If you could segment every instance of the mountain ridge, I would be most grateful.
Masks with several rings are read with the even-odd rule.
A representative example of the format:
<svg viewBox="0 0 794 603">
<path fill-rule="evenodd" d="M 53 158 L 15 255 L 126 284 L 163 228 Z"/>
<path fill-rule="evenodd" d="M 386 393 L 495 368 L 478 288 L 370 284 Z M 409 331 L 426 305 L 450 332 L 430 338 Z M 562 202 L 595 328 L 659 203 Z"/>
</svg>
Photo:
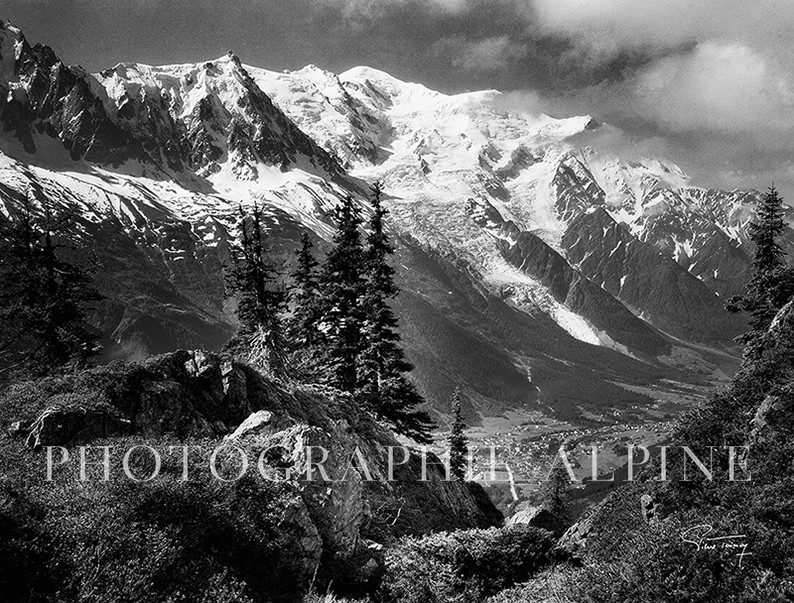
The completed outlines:
<svg viewBox="0 0 794 603">
<path fill-rule="evenodd" d="M 91 126 L 107 122 L 123 134 L 107 157 L 127 157 L 118 165 L 94 162 L 85 154 L 51 163 L 45 147 L 59 141 L 69 153 L 81 145 L 100 151 L 102 136 L 78 137 L 42 112 L 27 118 L 39 97 L 27 95 L 29 64 L 62 64 L 46 46 L 34 52 L 17 29 L 3 24 L 4 40 L 17 39 L 13 65 L 4 49 L 1 86 L 9 93 L 0 110 L 3 123 L 0 208 L 9 217 L 28 196 L 78 207 L 85 241 L 100 248 L 100 260 L 112 268 L 99 277 L 107 297 L 96 313 L 111 356 L 134 357 L 199 346 L 217 349 L 235 327 L 230 308 L 223 298 L 223 273 L 238 211 L 255 203 L 265 209 L 268 235 L 277 257 L 287 266 L 302 232 L 308 231 L 322 253 L 333 233 L 331 211 L 343 196 L 352 194 L 367 215 L 366 182 L 383 181 L 391 229 L 399 244 L 395 263 L 404 292 L 396 303 L 410 359 L 418 366 L 414 377 L 438 416 L 447 413 L 448 393 L 459 383 L 473 397 L 472 417 L 516 407 L 575 408 L 613 403 L 599 395 L 645 405 L 649 400 L 614 383 L 651 384 L 662 378 L 700 381 L 718 377 L 742 323 L 729 317 L 714 318 L 712 327 L 691 332 L 689 325 L 706 324 L 734 285 L 721 271 L 747 269 L 745 228 L 754 193 L 726 193 L 679 187 L 689 182 L 678 167 L 659 160 L 632 164 L 606 158 L 568 142 L 576 134 L 603 127 L 589 115 L 564 119 L 510 115 L 493 108 L 494 90 L 448 96 L 364 66 L 336 75 L 311 66 L 296 72 L 277 73 L 243 65 L 233 53 L 212 61 L 157 67 L 125 62 L 94 76 L 69 70 L 85 94 L 64 109 Z M 675 290 L 646 290 L 632 284 L 653 281 L 653 270 L 643 258 L 657 255 L 673 276 L 695 292 L 687 323 L 676 322 Z M 608 231 L 581 224 L 605 214 L 641 254 L 614 257 Z M 464 340 L 474 358 L 494 359 L 494 375 L 476 371 L 455 347 Z M 672 357 L 700 355 L 699 367 L 712 367 L 696 377 L 669 363 Z M 731 250 L 728 264 L 704 259 L 707 249 Z M 26 131 L 38 145 L 32 154 L 23 145 Z M 693 224 L 681 222 L 704 207 Z M 59 78 L 47 80 L 51 89 L 60 90 Z"/>
</svg>

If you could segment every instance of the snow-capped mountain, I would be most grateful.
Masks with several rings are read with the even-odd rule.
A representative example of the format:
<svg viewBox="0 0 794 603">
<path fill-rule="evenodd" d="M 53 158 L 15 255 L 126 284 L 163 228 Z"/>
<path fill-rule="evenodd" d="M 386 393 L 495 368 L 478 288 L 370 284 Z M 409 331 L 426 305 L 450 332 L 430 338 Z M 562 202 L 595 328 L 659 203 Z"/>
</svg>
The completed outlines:
<svg viewBox="0 0 794 603">
<path fill-rule="evenodd" d="M 278 73 L 249 68 L 253 78 L 295 122 L 344 164 L 352 174 L 368 180 L 380 179 L 394 198 L 391 209 L 403 228 L 430 246 L 463 250 L 486 282 L 496 287 L 508 282 L 513 296 L 546 307 L 575 337 L 616 347 L 602 321 L 591 315 L 583 322 L 565 313 L 572 305 L 537 284 L 539 272 L 526 264 L 518 276 L 504 253 L 493 252 L 505 244 L 487 240 L 500 237 L 500 225 L 509 222 L 513 230 L 532 233 L 571 262 L 574 268 L 656 326 L 679 337 L 728 341 L 742 326 L 722 315 L 722 297 L 741 291 L 749 267 L 746 225 L 757 197 L 753 192 L 708 190 L 690 186 L 688 177 L 673 163 L 651 158 L 642 162 L 626 162 L 575 147 L 569 140 L 586 130 L 603 127 L 589 116 L 560 119 L 511 115 L 493 109 L 496 90 L 448 96 L 368 68 L 355 68 L 337 76 L 312 66 L 296 72 Z M 477 208 L 488 208 L 487 224 L 476 220 Z"/>
<path fill-rule="evenodd" d="M 106 110 L 124 130 L 146 147 L 152 157 L 177 172 L 188 170 L 209 180 L 217 191 L 226 192 L 238 187 L 239 182 L 256 182 L 260 185 L 274 180 L 275 187 L 281 183 L 280 173 L 295 167 L 333 181 L 343 173 L 341 167 L 273 105 L 270 98 L 258 87 L 234 55 L 230 54 L 217 60 L 197 65 L 180 65 L 160 68 L 136 64 L 120 64 L 95 76 L 107 92 Z"/>
<path fill-rule="evenodd" d="M 202 63 L 157 67 L 125 62 L 93 76 L 63 63 L 48 46 L 30 45 L 15 27 L 0 27 L 0 151 L 0 214 L 13 217 L 23 199 L 50 200 L 79 208 L 81 237 L 92 243 L 102 267 L 97 280 L 106 297 L 96 316 L 114 353 L 127 357 L 180 347 L 220 347 L 234 326 L 223 300 L 223 271 L 240 206 L 264 206 L 274 250 L 288 262 L 302 231 L 309 231 L 322 250 L 333 233 L 329 212 L 344 195 L 353 195 L 367 212 L 366 183 L 379 179 L 385 186 L 393 233 L 399 244 L 395 262 L 404 292 L 396 302 L 409 357 L 415 362 L 417 383 L 441 413 L 453 384 L 463 384 L 481 416 L 535 403 L 566 416 L 578 416 L 587 408 L 649 401 L 630 387 L 714 377 L 743 323 L 722 311 L 723 297 L 739 290 L 749 267 L 746 227 L 757 193 L 698 189 L 676 165 L 660 159 L 626 162 L 575 146 L 577 134 L 603 126 L 589 115 L 562 119 L 504 113 L 493 107 L 498 91 L 446 95 L 363 66 L 338 75 L 310 66 L 298 71 L 278 73 L 244 65 L 233 54 Z"/>
</svg>

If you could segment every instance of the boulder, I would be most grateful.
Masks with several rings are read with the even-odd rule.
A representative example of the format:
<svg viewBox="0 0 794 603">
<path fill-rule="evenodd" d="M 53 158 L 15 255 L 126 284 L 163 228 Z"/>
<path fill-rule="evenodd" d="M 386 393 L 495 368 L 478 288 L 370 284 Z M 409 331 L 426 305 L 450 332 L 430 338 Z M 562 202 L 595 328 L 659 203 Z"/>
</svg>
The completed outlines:
<svg viewBox="0 0 794 603">
<path fill-rule="evenodd" d="M 265 410 L 261 410 L 253 413 L 238 426 L 232 434 L 226 436 L 224 440 L 236 440 L 253 435 L 264 435 L 269 431 L 273 432 L 273 414 Z"/>
<path fill-rule="evenodd" d="M 767 396 L 762 402 L 750 422 L 751 428 L 750 439 L 752 443 L 759 444 L 767 441 L 774 431 L 774 416 L 784 408 L 784 401 L 778 396 Z"/>
<path fill-rule="evenodd" d="M 592 529 L 592 516 L 579 521 L 570 527 L 562 536 L 555 547 L 558 552 L 562 553 L 566 556 L 577 558 L 583 557 L 587 548 L 587 541 Z"/>
<path fill-rule="evenodd" d="M 326 551 L 331 553 L 327 559 L 334 564 L 343 563 L 356 554 L 360 539 L 359 529 L 364 519 L 365 509 L 361 475 L 350 463 L 355 446 L 354 439 L 341 437 L 336 429 L 330 432 L 318 427 L 301 424 L 275 434 L 267 442 L 267 446 L 276 446 L 287 451 L 292 465 L 291 477 L 298 489 L 310 516 L 322 539 Z M 313 467 L 309 476 L 308 465 L 310 454 Z"/>
<path fill-rule="evenodd" d="M 652 495 L 645 493 L 640 498 L 640 504 L 643 520 L 648 524 L 652 523 L 657 518 L 657 505 Z"/>
<path fill-rule="evenodd" d="M 531 506 L 519 511 L 507 520 L 506 525 L 514 525 L 521 524 L 543 529 L 551 532 L 559 536 L 563 534 L 569 526 L 570 521 L 566 517 L 558 516 L 542 506 L 535 507 Z"/>
<path fill-rule="evenodd" d="M 83 442 L 88 440 L 129 434 L 131 430 L 130 421 L 116 416 L 105 410 L 90 410 L 82 408 L 48 408 L 37 417 L 27 429 L 27 437 L 26 444 L 30 447 L 35 449 L 45 446 L 55 446 L 70 442 Z M 23 422 L 16 422 L 21 426 Z"/>
<path fill-rule="evenodd" d="M 301 497 L 297 496 L 288 504 L 284 506 L 276 528 L 277 528 L 281 546 L 284 551 L 288 551 L 302 579 L 296 582 L 308 583 L 315 577 L 320 566 L 324 544 Z"/>
</svg>

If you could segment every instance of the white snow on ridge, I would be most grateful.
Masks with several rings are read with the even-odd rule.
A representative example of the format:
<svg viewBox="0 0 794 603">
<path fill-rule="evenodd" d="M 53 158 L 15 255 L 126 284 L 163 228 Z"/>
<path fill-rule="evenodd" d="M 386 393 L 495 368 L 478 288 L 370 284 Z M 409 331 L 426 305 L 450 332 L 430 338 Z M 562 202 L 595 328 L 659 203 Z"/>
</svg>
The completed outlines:
<svg viewBox="0 0 794 603">
<path fill-rule="evenodd" d="M 587 207 L 589 195 L 640 238 L 648 233 L 655 222 L 671 217 L 685 223 L 675 241 L 675 260 L 684 263 L 697 251 L 697 224 L 683 219 L 691 215 L 704 216 L 737 241 L 741 236 L 745 207 L 737 193 L 735 207 L 721 208 L 713 195 L 690 186 L 688 177 L 674 164 L 652 159 L 629 162 L 574 148 L 568 139 L 596 126 L 589 115 L 557 120 L 546 115 L 524 116 L 495 110 L 499 92 L 492 90 L 447 95 L 369 67 L 357 67 L 337 75 L 311 65 L 297 71 L 279 73 L 244 65 L 251 78 L 299 128 L 340 161 L 352 176 L 384 183 L 393 226 L 470 265 L 494 291 L 507 291 L 519 308 L 543 311 L 577 340 L 629 353 L 625 347 L 553 298 L 546 287 L 506 263 L 493 238 L 496 230 L 477 225 L 467 211 L 469 200 L 484 201 L 478 224 L 487 223 L 496 209 L 504 220 L 512 220 L 519 229 L 535 233 L 565 257 L 562 239 L 570 221 L 596 207 L 596 201 Z M 249 119 L 243 100 L 251 83 L 232 55 L 206 62 L 158 67 L 140 64 L 121 64 L 96 76 L 107 92 L 106 103 L 110 115 L 117 117 L 125 102 L 150 98 L 158 101 L 145 107 L 200 126 L 207 98 L 216 119 L 205 133 L 222 151 L 222 158 L 200 174 L 176 174 L 182 184 L 143 171 L 127 174 L 85 165 L 71 169 L 30 168 L 30 176 L 65 199 L 75 200 L 97 215 L 111 211 L 132 226 L 168 215 L 191 222 L 207 245 L 217 244 L 216 226 L 236 219 L 238 206 L 256 203 L 282 210 L 327 240 L 334 234 L 326 214 L 348 191 L 329 181 L 301 154 L 286 172 L 255 157 L 239 161 L 246 151 L 227 148 L 226 138 L 235 119 Z M 19 164 L 4 166 L 0 157 L 0 177 L 18 178 Z M 573 156 L 573 176 L 567 179 L 561 164 Z M 558 204 L 566 194 L 570 203 L 561 219 Z"/>
<path fill-rule="evenodd" d="M 577 340 L 593 345 L 608 347 L 627 355 L 631 355 L 626 347 L 616 342 L 604 332 L 596 328 L 583 317 L 575 313 L 555 299 L 546 287 L 533 278 L 503 261 L 502 265 L 492 265 L 492 271 L 484 274 L 484 281 L 496 287 L 506 287 L 510 294 L 509 298 L 520 308 L 526 311 L 539 310 L 551 317 L 560 327 Z"/>
<path fill-rule="evenodd" d="M 161 96 L 168 101 L 179 117 L 186 117 L 194 111 L 198 103 L 211 92 L 216 94 L 225 107 L 231 108 L 244 91 L 241 78 L 232 56 L 226 55 L 217 59 L 203 63 L 154 66 L 138 63 L 120 63 L 110 70 L 94 75 L 108 92 L 109 98 L 121 98 L 125 94 L 131 97 L 143 95 L 153 95 Z"/>
<path fill-rule="evenodd" d="M 380 180 L 392 199 L 389 203 L 394 225 L 430 245 L 457 255 L 483 276 L 485 283 L 497 290 L 510 282 L 515 289 L 514 300 L 519 306 L 544 312 L 574 337 L 588 343 L 628 351 L 555 299 L 545 287 L 507 264 L 487 231 L 476 226 L 465 210 L 468 199 L 484 199 L 506 219 L 514 221 L 519 228 L 534 232 L 562 253 L 561 239 L 566 227 L 557 212 L 553 179 L 560 161 L 572 149 L 564 140 L 589 128 L 592 121 L 589 115 L 560 120 L 545 116 L 527 117 L 496 111 L 492 103 L 499 93 L 492 90 L 452 95 L 439 93 L 419 84 L 403 82 L 381 71 L 361 66 L 338 75 L 310 66 L 297 71 L 280 73 L 244 66 L 249 75 L 289 118 L 344 164 L 352 175 L 368 181 Z M 286 173 L 257 164 L 255 177 L 242 180 L 227 162 L 218 172 L 208 176 L 221 200 L 249 199 L 279 207 L 328 239 L 332 234 L 327 222 L 318 217 L 343 192 L 324 190 L 326 183 L 294 169 Z M 118 66 L 119 78 L 140 80 L 143 88 L 154 86 L 166 92 L 180 115 L 189 114 L 210 86 L 224 106 L 234 101 L 236 71 L 230 58 L 212 62 L 232 75 L 228 84 L 219 84 L 202 65 L 183 65 L 155 68 L 147 66 Z M 180 196 L 180 214 L 188 214 L 189 196 Z"/>
</svg>

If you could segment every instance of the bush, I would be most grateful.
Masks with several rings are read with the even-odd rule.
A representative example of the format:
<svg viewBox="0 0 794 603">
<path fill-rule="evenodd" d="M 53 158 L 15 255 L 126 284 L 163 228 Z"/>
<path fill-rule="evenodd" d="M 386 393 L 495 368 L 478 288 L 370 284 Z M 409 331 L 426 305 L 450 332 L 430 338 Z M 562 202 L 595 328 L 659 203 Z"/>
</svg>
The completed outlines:
<svg viewBox="0 0 794 603">
<path fill-rule="evenodd" d="M 0 478 L 0 598 L 7 602 L 36 600 L 31 594 L 38 592 L 54 592 L 59 576 L 56 568 L 47 567 L 51 552 L 50 541 L 42 525 L 43 510 L 27 501 L 7 479 Z"/>
<path fill-rule="evenodd" d="M 399 603 L 444 603 L 453 601 L 476 602 L 527 578 L 547 563 L 554 541 L 550 532 L 526 526 L 513 526 L 501 529 L 471 530 L 435 534 L 418 538 L 408 537 L 387 551 L 385 558 L 385 573 L 381 587 L 381 596 L 384 601 Z"/>
<path fill-rule="evenodd" d="M 183 483 L 181 458 L 164 456 L 161 478 L 148 483 L 132 483 L 112 469 L 110 482 L 81 482 L 69 471 L 56 472 L 52 482 L 45 482 L 41 456 L 24 449 L 22 442 L 0 435 L 0 473 L 9 476 L 0 480 L 0 601 L 81 601 L 85 603 L 115 601 L 147 603 L 151 601 L 218 603 L 299 600 L 312 579 L 310 559 L 301 558 L 300 533 L 294 524 L 281 525 L 283 510 L 301 501 L 293 487 L 248 476 L 229 485 L 212 480 L 200 468 L 199 455 L 191 459 L 191 481 Z M 145 466 L 149 457 L 131 458 L 134 474 L 145 475 L 152 468 Z M 93 442 L 98 445 L 115 443 L 121 450 L 138 441 L 122 438 Z M 161 450 L 183 442 L 148 440 Z M 189 441 L 184 444 L 211 445 L 215 442 Z M 221 467 L 221 473 L 232 473 L 232 467 Z"/>
<path fill-rule="evenodd" d="M 790 568 L 769 568 L 770 543 L 765 540 L 770 535 L 756 525 L 738 525 L 730 521 L 716 533 L 747 533 L 750 555 L 740 562 L 733 551 L 698 549 L 693 544 L 682 541 L 681 535 L 683 530 L 701 522 L 718 524 L 718 518 L 697 517 L 691 516 L 685 520 L 670 520 L 656 530 L 643 542 L 639 541 L 629 554 L 613 560 L 600 559 L 588 564 L 568 590 L 570 600 L 585 603 L 615 603 L 629 601 L 636 603 L 709 603 L 715 601 L 730 603 L 777 602 L 790 601 L 793 595 Z M 791 548 L 779 541 L 774 544 L 782 560 L 791 556 Z"/>
</svg>

